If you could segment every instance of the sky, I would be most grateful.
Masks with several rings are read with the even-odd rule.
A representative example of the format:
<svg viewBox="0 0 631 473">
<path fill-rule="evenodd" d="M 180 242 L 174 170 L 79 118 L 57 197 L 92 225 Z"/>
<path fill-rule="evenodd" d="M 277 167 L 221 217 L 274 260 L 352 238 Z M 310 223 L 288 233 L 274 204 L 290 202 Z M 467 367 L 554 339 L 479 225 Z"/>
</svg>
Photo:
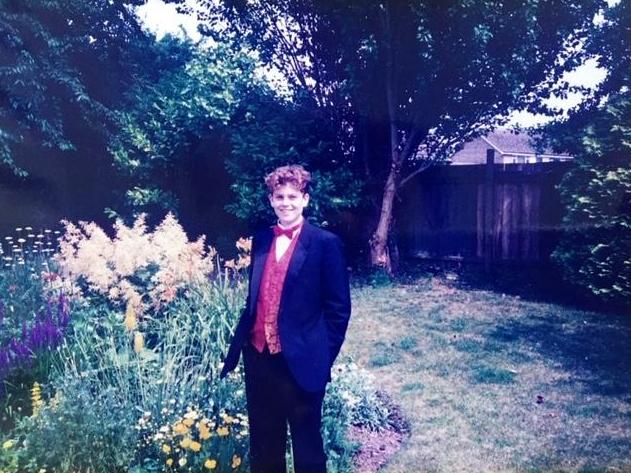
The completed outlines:
<svg viewBox="0 0 631 473">
<path fill-rule="evenodd" d="M 175 35 L 181 35 L 186 34 L 195 41 L 201 40 L 201 36 L 197 31 L 197 23 L 196 19 L 190 16 L 178 13 L 174 4 L 166 4 L 160 0 L 149 0 L 148 2 L 137 9 L 137 14 L 145 26 L 156 34 L 159 38 L 168 33 Z"/>
<path fill-rule="evenodd" d="M 168 33 L 181 36 L 186 34 L 195 41 L 201 40 L 201 36 L 196 29 L 197 23 L 195 18 L 177 13 L 175 5 L 165 3 L 161 0 L 150 0 L 145 4 L 137 9 L 137 13 L 143 24 L 160 38 Z M 598 66 L 596 60 L 589 60 L 583 65 L 565 76 L 571 85 L 579 85 L 595 87 L 605 78 L 606 71 Z M 526 111 L 519 111 L 512 114 L 506 127 L 519 126 L 525 128 L 540 125 L 551 120 L 553 118 L 540 115 L 534 115 Z M 581 94 L 573 93 L 564 99 L 553 98 L 547 102 L 548 105 L 558 109 L 561 116 L 563 111 L 578 105 L 581 101 Z M 621 0 L 607 0 L 610 7 L 616 4 Z M 189 0 L 194 6 L 194 0 Z"/>
</svg>

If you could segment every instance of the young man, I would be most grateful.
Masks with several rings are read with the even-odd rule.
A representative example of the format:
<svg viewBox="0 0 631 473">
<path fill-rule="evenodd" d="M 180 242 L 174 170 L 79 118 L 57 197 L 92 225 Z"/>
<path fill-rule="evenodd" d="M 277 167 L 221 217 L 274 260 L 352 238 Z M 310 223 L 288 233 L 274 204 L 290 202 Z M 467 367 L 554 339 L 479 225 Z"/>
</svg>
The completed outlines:
<svg viewBox="0 0 631 473">
<path fill-rule="evenodd" d="M 278 219 L 277 224 L 258 233 L 253 238 L 248 297 L 245 308 L 238 323 L 221 373 L 222 377 L 235 368 L 243 352 L 247 403 L 250 428 L 250 464 L 252 473 L 286 473 L 285 452 L 288 423 L 291 433 L 295 473 L 326 473 L 326 457 L 320 432 L 322 403 L 331 368 L 344 340 L 351 309 L 348 275 L 339 237 L 306 222 L 302 214 L 309 202 L 308 187 L 311 175 L 300 165 L 279 167 L 266 177 L 270 203 Z"/>
</svg>

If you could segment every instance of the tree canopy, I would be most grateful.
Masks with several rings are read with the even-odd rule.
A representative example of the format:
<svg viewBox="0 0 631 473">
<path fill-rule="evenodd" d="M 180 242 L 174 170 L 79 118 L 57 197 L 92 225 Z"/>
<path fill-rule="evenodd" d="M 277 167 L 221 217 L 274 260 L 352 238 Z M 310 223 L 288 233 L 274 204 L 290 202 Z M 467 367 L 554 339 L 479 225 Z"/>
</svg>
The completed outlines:
<svg viewBox="0 0 631 473">
<path fill-rule="evenodd" d="M 627 305 L 631 299 L 631 35 L 631 6 L 626 2 L 621 2 L 606 12 L 602 26 L 586 45 L 609 73 L 592 100 L 571 115 L 569 119 L 545 127 L 543 135 L 554 148 L 574 155 L 574 164 L 559 186 L 565 208 L 563 236 L 552 257 L 560 264 L 565 276 L 570 282 L 601 300 Z"/>
<path fill-rule="evenodd" d="M 76 146 L 71 129 L 80 129 L 80 133 L 107 133 L 113 123 L 112 111 L 121 96 L 121 91 L 129 87 L 139 66 L 150 52 L 154 38 L 142 30 L 132 9 L 134 5 L 142 4 L 145 0 L 132 0 L 126 3 L 91 0 L 52 0 L 44 2 L 37 0 L 1 0 L 0 5 L 0 125 L 0 159 L 17 173 L 25 175 L 25 170 L 15 158 L 21 145 L 26 142 L 47 148 L 71 150 Z"/>
<path fill-rule="evenodd" d="M 192 170 L 191 157 L 202 142 L 211 147 L 228 135 L 227 125 L 241 102 L 246 89 L 254 84 L 253 69 L 254 63 L 246 54 L 228 49 L 222 45 L 193 49 L 188 49 L 177 41 L 167 40 L 156 45 L 165 49 L 165 57 L 171 60 L 160 69 L 161 73 L 158 78 L 142 77 L 127 91 L 124 106 L 115 114 L 120 131 L 111 141 L 110 148 L 116 165 L 128 178 L 129 185 L 119 213 L 125 210 L 136 214 L 157 209 L 161 213 L 178 210 L 178 188 L 187 184 L 178 177 L 189 174 Z M 174 61 L 172 53 L 179 54 Z M 205 154 L 214 154 L 211 150 Z"/>
<path fill-rule="evenodd" d="M 247 40 L 264 61 L 281 71 L 295 90 L 308 94 L 314 106 L 336 126 L 338 139 L 365 171 L 372 193 L 382 197 L 375 199 L 377 221 L 370 239 L 372 263 L 390 269 L 389 237 L 394 215 L 395 198 L 400 187 L 429 165 L 443 159 L 463 141 L 498 125 L 509 112 L 526 107 L 546 111 L 541 103 L 555 88 L 562 93 L 568 86 L 558 85 L 562 74 L 578 65 L 586 53 L 580 45 L 593 25 L 594 14 L 607 5 L 602 1 L 539 1 L 513 2 L 456 0 L 419 2 L 410 0 L 371 2 L 359 0 L 277 0 L 261 1 L 227 0 L 220 3 L 207 1 L 207 33 L 224 35 L 226 28 L 237 37 Z"/>
<path fill-rule="evenodd" d="M 301 164 L 311 171 L 314 184 L 307 212 L 310 218 L 326 226 L 330 219 L 344 210 L 359 205 L 363 181 L 337 140 L 336 131 L 318 109 L 311 107 L 308 100 L 297 98 L 291 102 L 283 100 L 265 86 L 252 90 L 243 100 L 243 104 L 231 123 L 231 154 L 226 164 L 232 179 L 232 189 L 236 198 L 228 207 L 231 212 L 254 225 L 268 223 L 275 218 L 267 198 L 267 191 L 263 184 L 265 175 L 276 167 L 290 163 Z"/>
</svg>

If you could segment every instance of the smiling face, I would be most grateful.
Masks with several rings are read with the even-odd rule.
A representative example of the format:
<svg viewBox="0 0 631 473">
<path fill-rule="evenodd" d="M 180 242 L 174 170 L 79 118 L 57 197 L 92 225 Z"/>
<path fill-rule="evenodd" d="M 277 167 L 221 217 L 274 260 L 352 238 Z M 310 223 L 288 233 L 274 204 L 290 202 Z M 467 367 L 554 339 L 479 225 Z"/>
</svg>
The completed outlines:
<svg viewBox="0 0 631 473">
<path fill-rule="evenodd" d="M 276 214 L 281 225 L 285 227 L 290 227 L 298 223 L 301 219 L 304 208 L 308 205 L 309 197 L 308 193 L 303 193 L 291 184 L 284 184 L 276 187 L 273 194 L 269 195 L 270 203 Z"/>
</svg>

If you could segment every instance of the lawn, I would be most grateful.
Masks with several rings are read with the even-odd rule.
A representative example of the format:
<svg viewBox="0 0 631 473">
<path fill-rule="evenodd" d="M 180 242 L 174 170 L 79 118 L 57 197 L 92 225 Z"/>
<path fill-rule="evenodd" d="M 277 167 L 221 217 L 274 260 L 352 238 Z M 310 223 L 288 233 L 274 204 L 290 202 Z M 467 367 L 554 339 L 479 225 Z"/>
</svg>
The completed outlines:
<svg viewBox="0 0 631 473">
<path fill-rule="evenodd" d="M 456 282 L 440 277 L 428 277 L 409 283 L 378 287 L 358 287 L 353 289 L 353 315 L 343 352 L 374 373 L 376 386 L 388 393 L 400 407 L 410 423 L 410 434 L 399 451 L 382 470 L 387 473 L 420 472 L 490 472 L 631 471 L 631 317 L 583 311 L 565 306 L 528 301 L 519 297 L 483 290 L 462 289 Z"/>
</svg>

